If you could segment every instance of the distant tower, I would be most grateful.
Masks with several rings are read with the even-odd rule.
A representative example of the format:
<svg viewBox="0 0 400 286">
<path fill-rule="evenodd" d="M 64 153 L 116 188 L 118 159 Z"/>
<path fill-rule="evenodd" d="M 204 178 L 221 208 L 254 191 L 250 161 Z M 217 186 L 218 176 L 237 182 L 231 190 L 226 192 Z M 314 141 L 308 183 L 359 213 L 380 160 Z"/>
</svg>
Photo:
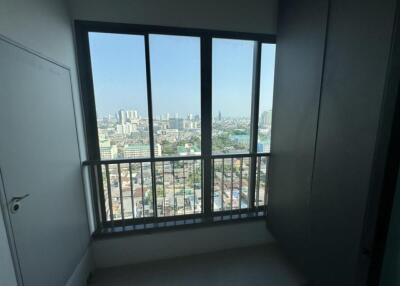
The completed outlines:
<svg viewBox="0 0 400 286">
<path fill-rule="evenodd" d="M 221 111 L 219 111 L 218 116 L 218 120 L 221 121 L 222 119 Z"/>
<path fill-rule="evenodd" d="M 120 110 L 119 113 L 119 123 L 121 124 L 125 124 L 127 119 L 127 114 L 125 110 Z"/>
<path fill-rule="evenodd" d="M 264 127 L 267 127 L 271 125 L 272 111 L 271 109 L 270 111 L 266 111 L 262 112 L 261 116 L 261 120 L 260 125 Z"/>
<path fill-rule="evenodd" d="M 181 118 L 170 118 L 169 121 L 169 128 L 171 129 L 175 129 L 180 130 L 184 129 L 184 120 Z"/>
</svg>

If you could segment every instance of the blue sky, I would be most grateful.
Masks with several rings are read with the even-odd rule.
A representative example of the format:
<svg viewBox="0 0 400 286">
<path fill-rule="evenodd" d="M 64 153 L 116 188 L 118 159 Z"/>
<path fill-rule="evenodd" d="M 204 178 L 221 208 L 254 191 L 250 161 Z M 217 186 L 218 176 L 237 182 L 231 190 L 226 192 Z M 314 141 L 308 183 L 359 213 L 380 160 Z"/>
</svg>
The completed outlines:
<svg viewBox="0 0 400 286">
<path fill-rule="evenodd" d="M 110 113 L 113 114 L 120 109 L 130 109 L 137 110 L 142 116 L 147 117 L 147 97 L 145 65 L 144 37 L 137 35 L 128 35 L 101 33 L 90 33 L 89 38 L 95 94 L 96 108 L 99 116 L 104 116 Z M 190 113 L 200 115 L 200 39 L 195 37 L 155 35 L 150 35 L 150 55 L 153 104 L 153 112 L 156 117 L 167 112 L 173 115 L 177 112 L 181 118 Z M 213 116 L 217 115 L 219 110 L 225 116 L 250 116 L 250 104 L 252 69 L 253 45 L 252 41 L 213 39 Z M 275 45 L 263 44 L 260 98 L 260 112 L 271 109 L 272 103 L 273 77 L 275 53 Z"/>
</svg>

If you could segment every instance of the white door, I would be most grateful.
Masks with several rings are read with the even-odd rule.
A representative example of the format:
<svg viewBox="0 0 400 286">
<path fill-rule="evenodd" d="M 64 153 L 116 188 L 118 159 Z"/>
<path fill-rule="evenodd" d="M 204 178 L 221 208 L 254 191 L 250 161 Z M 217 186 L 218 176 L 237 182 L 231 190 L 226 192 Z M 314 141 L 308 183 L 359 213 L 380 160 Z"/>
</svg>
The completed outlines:
<svg viewBox="0 0 400 286">
<path fill-rule="evenodd" d="M 84 211 L 84 199 L 80 169 L 80 163 L 69 70 L 0 39 L 0 165 L 3 182 L 3 207 L 7 208 L 22 280 L 24 286 L 53 286 L 64 285 L 82 255 L 87 244 L 88 232 L 86 215 Z"/>
</svg>

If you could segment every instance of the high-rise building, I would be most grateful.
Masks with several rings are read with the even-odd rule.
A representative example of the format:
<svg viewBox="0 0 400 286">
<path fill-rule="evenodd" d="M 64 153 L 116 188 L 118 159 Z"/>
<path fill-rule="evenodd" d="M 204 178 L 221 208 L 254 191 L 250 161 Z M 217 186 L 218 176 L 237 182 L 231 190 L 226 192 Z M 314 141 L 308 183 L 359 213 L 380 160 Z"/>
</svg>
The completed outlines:
<svg viewBox="0 0 400 286">
<path fill-rule="evenodd" d="M 149 157 L 150 155 L 150 146 L 145 144 L 125 144 L 123 152 L 124 158 L 136 158 Z M 155 156 L 161 156 L 162 149 L 160 144 L 155 144 L 154 149 Z"/>
<path fill-rule="evenodd" d="M 125 123 L 123 126 L 123 132 L 124 134 L 128 134 L 132 133 L 133 129 L 132 126 L 133 125 L 129 123 Z"/>
<path fill-rule="evenodd" d="M 123 134 L 124 133 L 124 129 L 122 124 L 117 124 L 116 129 L 117 133 L 119 134 Z"/>
<path fill-rule="evenodd" d="M 138 114 L 137 110 L 130 110 L 126 112 L 127 114 L 127 118 L 131 120 L 136 119 L 138 118 Z"/>
<path fill-rule="evenodd" d="M 119 119 L 119 123 L 121 124 L 125 124 L 127 119 L 127 112 L 124 110 L 119 110 L 118 115 Z"/>
<path fill-rule="evenodd" d="M 218 114 L 218 120 L 221 121 L 222 119 L 221 111 L 219 111 Z"/>
<path fill-rule="evenodd" d="M 272 120 L 272 110 L 268 110 L 270 111 L 267 111 L 267 118 L 266 120 L 267 126 L 271 126 Z"/>
<path fill-rule="evenodd" d="M 150 149 L 149 145 L 141 144 L 128 144 L 124 145 L 124 151 L 123 149 L 124 158 L 132 158 L 145 157 L 149 157 L 150 155 Z"/>
<path fill-rule="evenodd" d="M 110 140 L 103 140 L 99 142 L 101 158 L 105 160 L 114 159 L 116 159 L 118 156 L 118 150 L 117 146 L 113 145 L 111 145 Z"/>
<path fill-rule="evenodd" d="M 265 127 L 267 127 L 271 125 L 272 114 L 272 110 L 268 110 L 270 111 L 266 111 L 262 112 L 260 120 L 260 126 Z"/>
<path fill-rule="evenodd" d="M 154 146 L 154 154 L 157 158 L 157 156 L 161 156 L 162 152 L 162 146 L 160 144 L 156 143 Z"/>
<path fill-rule="evenodd" d="M 169 128 L 172 129 L 182 130 L 184 127 L 184 120 L 181 118 L 170 118 L 169 121 Z"/>
<path fill-rule="evenodd" d="M 184 120 L 184 129 L 191 129 L 195 128 L 195 122 L 194 122 L 190 120 Z"/>
</svg>

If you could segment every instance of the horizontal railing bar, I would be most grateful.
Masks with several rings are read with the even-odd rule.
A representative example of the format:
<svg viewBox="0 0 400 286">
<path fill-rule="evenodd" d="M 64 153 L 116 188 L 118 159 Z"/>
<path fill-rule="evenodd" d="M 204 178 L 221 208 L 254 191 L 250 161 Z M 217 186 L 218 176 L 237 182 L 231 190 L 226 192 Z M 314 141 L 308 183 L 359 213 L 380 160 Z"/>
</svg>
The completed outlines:
<svg viewBox="0 0 400 286">
<path fill-rule="evenodd" d="M 204 214 L 200 213 L 196 214 L 178 215 L 174 215 L 159 217 L 146 217 L 131 219 L 125 219 L 125 221 L 119 220 L 115 220 L 114 222 L 114 226 L 122 226 L 125 222 L 125 225 L 132 225 L 146 223 L 168 222 L 173 221 L 189 219 L 195 219 L 204 217 Z M 106 221 L 108 222 L 104 222 L 105 227 L 106 226 L 111 226 L 111 222 Z"/>
<path fill-rule="evenodd" d="M 109 221 L 103 223 L 104 227 L 129 225 L 146 224 L 164 222 L 170 222 L 187 220 L 205 218 L 204 213 L 196 213 L 198 214 L 176 215 L 169 216 L 153 218 L 155 217 L 148 217 L 131 219 L 119 220 L 114 220 L 112 225 Z M 255 207 L 254 210 L 249 211 L 248 209 L 240 209 L 220 211 L 214 211 L 211 217 L 215 217 L 235 215 L 247 214 L 252 213 L 261 212 L 265 211 L 265 207 Z"/>
<path fill-rule="evenodd" d="M 235 158 L 252 157 L 253 155 L 248 153 L 246 154 L 217 154 L 211 155 L 212 160 L 213 159 L 218 159 L 231 158 Z"/>
<path fill-rule="evenodd" d="M 152 226 L 151 228 L 149 224 L 137 224 L 126 226 L 108 227 L 106 226 L 95 231 L 92 236 L 95 239 L 100 239 L 136 234 L 138 235 L 143 234 L 150 234 L 165 231 L 175 231 L 179 229 L 194 229 L 194 228 L 211 226 L 256 220 L 261 220 L 265 219 L 265 212 L 262 216 L 259 212 L 249 212 L 251 213 L 235 214 L 231 217 L 225 216 L 213 216 L 211 219 L 203 217 L 192 219 L 180 220 L 161 222 L 151 222 Z"/>
<path fill-rule="evenodd" d="M 247 209 L 249 208 L 236 209 L 232 210 L 216 211 L 213 212 L 213 216 L 217 217 L 218 216 L 241 214 L 251 213 L 256 212 L 261 212 L 265 211 L 265 208 L 262 206 L 257 206 L 251 210 Z"/>
<path fill-rule="evenodd" d="M 155 162 L 176 161 L 197 160 L 203 159 L 203 157 L 201 156 L 183 156 L 179 157 L 167 157 L 145 158 L 138 158 L 122 159 L 100 160 L 92 160 L 84 161 L 83 164 L 84 165 L 107 164 L 117 164 L 132 163 L 151 162 Z"/>
<path fill-rule="evenodd" d="M 241 153 L 239 154 L 217 154 L 211 155 L 211 158 L 214 159 L 233 158 L 242 158 L 253 157 L 257 157 L 270 156 L 270 153 Z"/>
<path fill-rule="evenodd" d="M 85 161 L 81 164 L 84 166 L 102 164 L 119 164 L 130 163 L 153 162 L 159 162 L 176 161 L 180 161 L 199 160 L 204 159 L 204 156 L 183 156 L 179 157 L 173 156 L 175 157 L 160 157 L 152 158 L 137 158 L 123 159 L 101 160 L 91 160 Z M 246 153 L 248 154 L 216 154 L 211 156 L 212 159 L 233 158 L 258 157 L 266 157 L 270 156 L 270 153 L 260 153 L 252 154 Z"/>
<path fill-rule="evenodd" d="M 270 157 L 271 156 L 270 153 L 264 152 L 262 153 L 257 153 L 256 156 L 261 157 L 265 157 L 263 156 L 267 157 Z"/>
</svg>

